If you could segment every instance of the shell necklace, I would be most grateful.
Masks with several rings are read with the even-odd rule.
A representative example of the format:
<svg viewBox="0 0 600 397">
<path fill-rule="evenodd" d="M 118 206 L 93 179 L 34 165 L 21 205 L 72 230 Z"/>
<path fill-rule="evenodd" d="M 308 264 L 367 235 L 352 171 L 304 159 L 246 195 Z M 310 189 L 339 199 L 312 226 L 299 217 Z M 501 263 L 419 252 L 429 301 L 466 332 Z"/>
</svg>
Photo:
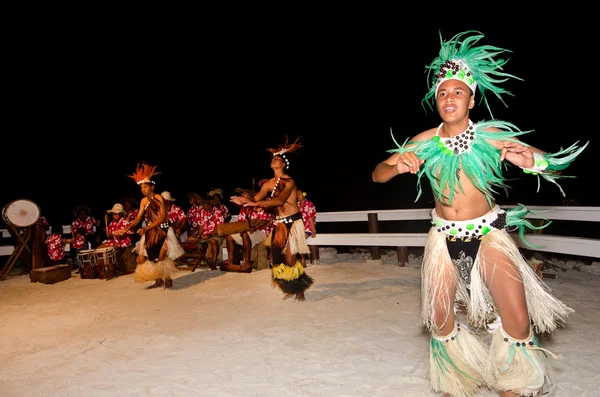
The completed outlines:
<svg viewBox="0 0 600 397">
<path fill-rule="evenodd" d="M 278 177 L 278 178 L 271 193 L 271 197 L 276 197 L 275 194 L 280 182 L 281 177 Z"/>
<path fill-rule="evenodd" d="M 439 143 L 438 144 L 439 149 L 444 153 L 450 155 L 454 154 L 455 155 L 461 154 L 467 151 L 471 142 L 474 138 L 474 128 L 473 124 L 471 120 L 469 120 L 469 124 L 466 130 L 460 134 L 452 137 L 440 137 L 439 133 L 443 124 L 443 123 L 439 126 L 435 136 L 432 138 Z"/>
</svg>

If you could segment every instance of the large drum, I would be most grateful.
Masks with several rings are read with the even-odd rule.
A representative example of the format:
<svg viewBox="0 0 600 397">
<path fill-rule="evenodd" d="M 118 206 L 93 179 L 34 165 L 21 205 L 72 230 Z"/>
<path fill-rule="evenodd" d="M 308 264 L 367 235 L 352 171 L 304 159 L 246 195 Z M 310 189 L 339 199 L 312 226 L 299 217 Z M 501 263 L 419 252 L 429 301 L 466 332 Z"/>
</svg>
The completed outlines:
<svg viewBox="0 0 600 397">
<path fill-rule="evenodd" d="M 18 227 L 24 228 L 32 225 L 39 219 L 40 213 L 40 208 L 33 201 L 21 199 L 23 200 L 15 200 L 4 207 L 3 212 L 3 218 L 6 222 Z"/>
<path fill-rule="evenodd" d="M 80 267 L 80 274 L 82 279 L 89 279 L 98 277 L 97 264 L 97 258 L 95 252 L 92 248 L 91 250 L 81 250 L 77 255 L 78 262 Z"/>
<path fill-rule="evenodd" d="M 116 251 L 114 247 L 108 247 L 106 248 L 99 248 L 95 250 L 96 259 L 98 276 L 99 279 L 109 279 L 115 277 L 116 259 Z"/>
</svg>

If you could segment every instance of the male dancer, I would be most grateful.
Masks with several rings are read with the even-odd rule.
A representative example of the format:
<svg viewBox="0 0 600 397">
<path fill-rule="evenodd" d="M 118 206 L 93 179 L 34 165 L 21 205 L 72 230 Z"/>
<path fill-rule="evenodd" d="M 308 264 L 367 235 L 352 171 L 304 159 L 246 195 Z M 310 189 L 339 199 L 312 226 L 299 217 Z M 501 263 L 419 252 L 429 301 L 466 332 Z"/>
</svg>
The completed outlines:
<svg viewBox="0 0 600 397">
<path fill-rule="evenodd" d="M 151 177 L 160 173 L 155 172 L 157 167 L 142 163 L 137 165 L 136 172 L 130 175 L 140 187 L 143 196 L 138 214 L 133 222 L 125 228 L 114 233 L 117 236 L 126 234 L 145 218 L 146 225 L 137 231 L 141 238 L 135 250 L 138 254 L 136 261 L 137 263 L 134 278 L 137 282 L 156 281 L 148 289 L 158 288 L 162 286 L 166 289 L 171 289 L 173 285 L 172 277 L 178 270 L 175 265 L 174 261 L 185 253 L 167 219 L 167 207 L 164 199 L 161 195 L 154 192 L 155 184 Z"/>
<path fill-rule="evenodd" d="M 297 194 L 295 180 L 286 172 L 290 167 L 289 159 L 286 153 L 294 152 L 301 147 L 299 138 L 293 143 L 288 145 L 287 137 L 285 144 L 276 148 L 266 149 L 272 153 L 271 168 L 275 176 L 263 183 L 259 192 L 251 198 L 246 198 L 239 196 L 232 196 L 231 201 L 239 205 L 248 206 L 274 207 L 276 216 L 273 229 L 267 239 L 266 244 L 270 245 L 273 266 L 272 271 L 272 280 L 284 293 L 283 300 L 294 296 L 297 301 L 305 301 L 305 292 L 313 283 L 313 279 L 304 272 L 304 268 L 298 260 L 298 255 L 309 253 L 303 226 L 302 215 L 297 205 Z"/>
<path fill-rule="evenodd" d="M 552 332 L 573 310 L 551 295 L 548 288 L 535 274 L 506 230 L 508 226 L 537 228 L 523 218 L 529 212 L 523 205 L 508 211 L 501 210 L 492 197 L 496 190 L 506 188 L 502 172 L 505 161 L 556 184 L 562 170 L 585 148 L 574 145 L 553 155 L 521 142 L 517 137 L 526 134 L 511 123 L 496 120 L 474 123 L 469 119 L 469 112 L 474 106 L 477 87 L 489 111 L 485 93 L 489 90 L 499 97 L 508 92 L 496 85 L 514 77 L 501 69 L 508 60 L 494 59 L 497 55 L 507 51 L 498 47 L 474 45 L 484 36 L 478 32 L 463 32 L 444 42 L 438 56 L 427 68 L 434 73 L 429 82 L 430 90 L 422 101 L 431 107 L 430 101 L 435 101 L 442 124 L 420 133 L 391 151 L 392 155 L 377 165 L 372 173 L 373 181 L 383 183 L 400 174 L 417 174 L 420 195 L 420 179 L 424 175 L 428 176 L 435 198 L 435 208 L 432 212 L 432 226 L 426 243 L 422 269 L 422 322 L 432 333 L 430 348 L 430 380 L 433 389 L 448 396 L 473 396 L 479 387 L 488 386 L 500 392 L 501 396 L 538 396 L 552 387 L 553 383 L 546 362 L 546 352 L 540 346 L 533 332 Z M 456 296 L 467 304 L 469 324 L 478 327 L 488 325 L 490 308 L 499 315 L 501 325 L 496 328 L 489 350 L 464 325 L 456 322 L 453 309 Z"/>
</svg>

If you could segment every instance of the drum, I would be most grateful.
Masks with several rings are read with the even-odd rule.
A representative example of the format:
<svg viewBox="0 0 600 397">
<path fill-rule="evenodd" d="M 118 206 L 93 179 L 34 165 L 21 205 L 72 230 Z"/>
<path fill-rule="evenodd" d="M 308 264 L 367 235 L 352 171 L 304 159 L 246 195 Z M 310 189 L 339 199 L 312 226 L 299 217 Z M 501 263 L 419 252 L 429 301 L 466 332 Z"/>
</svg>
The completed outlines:
<svg viewBox="0 0 600 397">
<path fill-rule="evenodd" d="M 92 248 L 91 250 L 82 250 L 77 254 L 77 258 L 81 271 L 81 279 L 88 279 L 97 278 L 97 258 L 95 252 Z"/>
<path fill-rule="evenodd" d="M 17 227 L 27 227 L 32 225 L 39 219 L 40 213 L 39 207 L 33 202 L 29 200 L 15 200 L 4 207 L 2 216 L 5 222 L 12 224 Z"/>
<path fill-rule="evenodd" d="M 198 242 L 191 242 L 187 241 L 185 242 L 181 242 L 180 244 L 186 253 L 195 253 L 199 252 Z"/>
<path fill-rule="evenodd" d="M 254 219 L 250 220 L 245 220 L 234 222 L 229 222 L 223 223 L 218 225 L 216 229 L 217 233 L 220 237 L 234 234 L 241 233 L 249 231 L 253 229 L 261 229 L 267 226 L 271 223 L 271 220 L 261 219 Z"/>
<path fill-rule="evenodd" d="M 223 236 L 249 231 L 251 229 L 249 220 L 241 220 L 243 221 L 231 222 L 223 223 L 218 225 L 216 229 L 218 235 L 222 237 Z"/>
<path fill-rule="evenodd" d="M 101 279 L 109 279 L 115 277 L 116 257 L 116 251 L 114 247 L 109 247 L 105 248 L 99 248 L 95 250 L 98 278 Z"/>
<path fill-rule="evenodd" d="M 137 254 L 133 250 L 135 246 L 133 245 L 128 246 L 128 247 L 117 250 L 117 270 L 122 274 L 129 274 L 134 272 L 137 266 L 136 259 Z"/>
</svg>

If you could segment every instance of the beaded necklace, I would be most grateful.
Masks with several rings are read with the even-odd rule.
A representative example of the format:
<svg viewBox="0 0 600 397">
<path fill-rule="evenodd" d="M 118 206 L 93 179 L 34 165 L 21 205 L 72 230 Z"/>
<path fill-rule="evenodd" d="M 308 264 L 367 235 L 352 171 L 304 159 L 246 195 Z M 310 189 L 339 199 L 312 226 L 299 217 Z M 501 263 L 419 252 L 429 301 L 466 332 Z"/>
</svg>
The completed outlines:
<svg viewBox="0 0 600 397">
<path fill-rule="evenodd" d="M 278 178 L 271 193 L 271 197 L 276 197 L 275 194 L 280 182 L 281 178 L 282 177 L 278 177 Z"/>
<path fill-rule="evenodd" d="M 473 122 L 469 119 L 469 124 L 466 130 L 460 134 L 452 137 L 440 137 L 439 133 L 443 124 L 443 123 L 439 126 L 435 136 L 432 139 L 438 143 L 438 147 L 444 154 L 451 155 L 453 154 L 456 155 L 463 153 L 467 151 L 471 142 L 474 138 L 474 129 Z"/>
</svg>

